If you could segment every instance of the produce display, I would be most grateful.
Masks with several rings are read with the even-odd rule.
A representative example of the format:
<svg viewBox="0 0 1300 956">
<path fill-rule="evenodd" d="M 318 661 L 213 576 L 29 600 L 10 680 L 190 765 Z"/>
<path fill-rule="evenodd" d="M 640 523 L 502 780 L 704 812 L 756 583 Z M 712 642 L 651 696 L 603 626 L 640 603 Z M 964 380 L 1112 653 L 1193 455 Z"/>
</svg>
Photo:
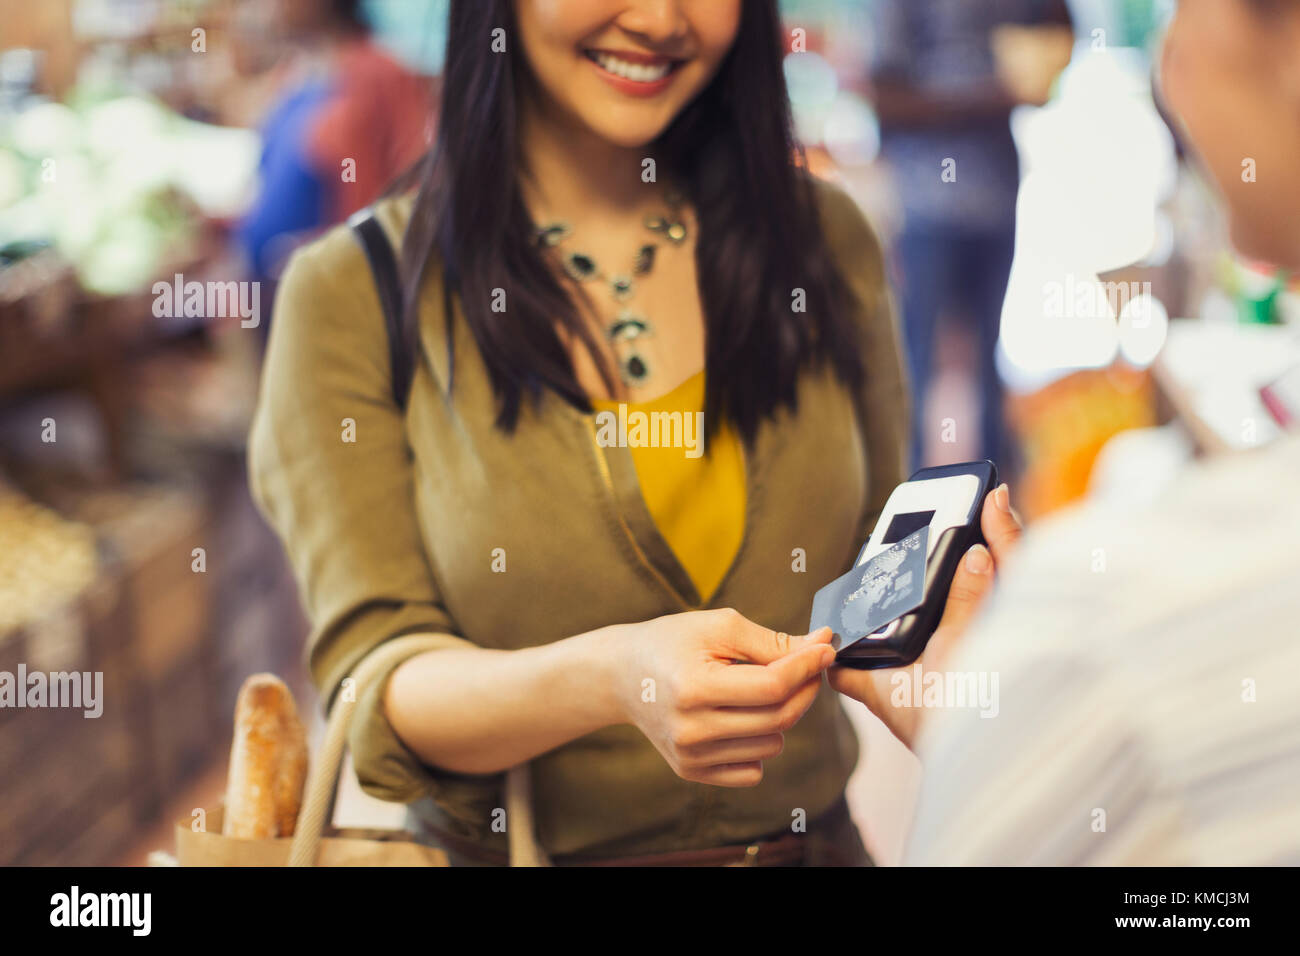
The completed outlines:
<svg viewBox="0 0 1300 956">
<path fill-rule="evenodd" d="M 98 568 L 95 534 L 89 526 L 66 520 L 53 511 L 29 500 L 17 492 L 0 487 L 0 636 L 42 619 L 78 597 L 94 580 Z"/>
<path fill-rule="evenodd" d="M 80 284 L 90 292 L 109 296 L 145 289 L 190 240 L 201 217 L 232 217 L 244 206 L 253 185 L 258 153 L 257 135 L 251 131 L 216 127 L 189 120 L 142 96 L 123 96 L 70 104 L 39 102 L 13 115 L 0 114 L 0 256 L 10 257 L 13 251 L 48 243 L 74 266 Z"/>
</svg>

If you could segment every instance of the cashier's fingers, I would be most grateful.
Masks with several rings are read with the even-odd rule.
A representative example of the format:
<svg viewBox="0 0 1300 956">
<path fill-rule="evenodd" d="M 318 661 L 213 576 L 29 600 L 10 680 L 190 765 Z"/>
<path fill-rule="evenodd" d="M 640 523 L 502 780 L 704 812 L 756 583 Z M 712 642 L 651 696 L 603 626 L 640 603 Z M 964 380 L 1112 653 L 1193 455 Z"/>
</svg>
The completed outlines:
<svg viewBox="0 0 1300 956">
<path fill-rule="evenodd" d="M 938 661 L 945 657 L 962 635 L 985 597 L 992 588 L 994 580 L 994 562 L 987 548 L 978 544 L 971 547 L 963 557 L 952 579 L 943 616 L 937 629 L 926 650 L 927 657 L 931 662 L 926 669 L 936 669 Z"/>
<path fill-rule="evenodd" d="M 981 530 L 992 554 L 994 562 L 1000 566 L 1010 557 L 1018 544 L 1022 531 L 1022 525 L 1011 508 L 1009 486 L 1005 482 L 986 496 L 981 515 Z"/>
</svg>

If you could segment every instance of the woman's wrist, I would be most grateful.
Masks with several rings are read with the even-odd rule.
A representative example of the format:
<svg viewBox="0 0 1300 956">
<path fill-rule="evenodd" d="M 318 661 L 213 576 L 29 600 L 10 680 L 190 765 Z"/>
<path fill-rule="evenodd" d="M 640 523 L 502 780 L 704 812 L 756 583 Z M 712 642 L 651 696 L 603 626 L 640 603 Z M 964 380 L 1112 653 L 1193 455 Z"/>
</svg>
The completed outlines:
<svg viewBox="0 0 1300 956">
<path fill-rule="evenodd" d="M 582 701 L 596 729 L 628 722 L 626 697 L 626 658 L 630 646 L 628 629 L 631 625 L 612 625 L 578 635 L 563 642 L 565 655 L 571 659 L 563 665 L 571 676 L 568 691 Z"/>
<path fill-rule="evenodd" d="M 626 707 L 618 691 L 625 670 L 618 658 L 627 651 L 626 626 L 615 626 L 584 633 L 547 644 L 511 651 L 476 648 L 440 650 L 417 655 L 398 667 L 389 680 L 384 699 L 385 713 L 397 736 L 426 763 L 459 773 L 494 773 L 577 738 L 626 721 Z M 484 705 L 480 711 L 469 710 L 476 702 Z"/>
</svg>

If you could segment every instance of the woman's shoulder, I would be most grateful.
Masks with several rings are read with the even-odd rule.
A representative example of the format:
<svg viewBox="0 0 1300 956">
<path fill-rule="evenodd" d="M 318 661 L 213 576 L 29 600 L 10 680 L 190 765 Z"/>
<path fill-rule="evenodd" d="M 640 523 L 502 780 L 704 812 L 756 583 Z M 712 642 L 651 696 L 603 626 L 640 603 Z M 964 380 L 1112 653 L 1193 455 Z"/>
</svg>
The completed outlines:
<svg viewBox="0 0 1300 956">
<path fill-rule="evenodd" d="M 875 230 L 858 202 L 841 185 L 823 178 L 808 174 L 816 200 L 826 243 L 831 252 L 843 263 L 861 264 L 863 258 L 882 259 L 881 245 Z"/>
<path fill-rule="evenodd" d="M 334 226 L 293 252 L 279 278 L 272 319 L 273 337 L 296 348 L 318 348 L 328 342 L 335 351 L 386 356 L 383 313 L 373 274 L 363 247 L 348 222 Z M 382 199 L 370 207 L 394 248 L 398 250 L 412 204 L 409 198 Z"/>
<path fill-rule="evenodd" d="M 383 198 L 370 207 L 375 217 L 384 228 L 394 249 L 400 248 L 401 242 L 414 207 L 415 196 L 412 191 L 401 195 Z"/>
<path fill-rule="evenodd" d="M 355 297 L 368 299 L 374 280 L 365 252 L 350 223 L 344 222 L 331 227 L 312 240 L 298 247 L 289 257 L 281 274 L 277 294 L 277 311 L 291 308 L 304 297 L 319 300 L 334 299 L 340 308 Z M 383 230 L 396 255 L 399 249 L 413 202 L 409 196 L 381 199 L 368 208 Z"/>
<path fill-rule="evenodd" d="M 285 273 L 298 269 L 319 270 L 325 274 L 341 278 L 353 278 L 358 269 L 369 272 L 364 253 L 349 222 L 333 225 L 315 238 L 297 248 L 286 264 Z M 398 250 L 413 206 L 413 196 L 403 195 L 379 199 L 366 209 L 378 221 L 394 250 Z"/>
<path fill-rule="evenodd" d="M 862 316 L 869 325 L 887 324 L 893 319 L 883 247 L 874 228 L 859 203 L 842 186 L 830 181 L 810 176 L 818 207 L 823 237 L 827 250 L 852 291 L 863 307 Z"/>
</svg>

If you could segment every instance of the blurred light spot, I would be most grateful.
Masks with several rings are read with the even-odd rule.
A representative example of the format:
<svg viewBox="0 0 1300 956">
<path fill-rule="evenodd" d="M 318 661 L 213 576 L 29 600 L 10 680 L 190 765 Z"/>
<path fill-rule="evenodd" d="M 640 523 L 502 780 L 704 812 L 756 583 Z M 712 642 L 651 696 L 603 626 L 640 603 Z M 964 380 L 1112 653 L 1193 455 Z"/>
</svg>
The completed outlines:
<svg viewBox="0 0 1300 956">
<path fill-rule="evenodd" d="M 1167 339 L 1169 318 L 1167 310 L 1161 301 L 1146 292 L 1131 298 L 1121 311 L 1119 318 L 1119 343 L 1120 351 L 1125 360 L 1136 367 L 1143 368 L 1151 364 L 1159 354 Z"/>
<path fill-rule="evenodd" d="M 831 157 L 837 164 L 845 166 L 864 166 L 869 164 L 878 156 L 880 145 L 880 128 L 875 112 L 864 99 L 852 93 L 844 92 L 835 98 L 826 117 L 823 127 L 822 139 Z"/>
<path fill-rule="evenodd" d="M 811 52 L 787 54 L 784 61 L 784 71 L 791 101 L 795 108 L 826 107 L 832 103 L 838 90 L 838 82 L 834 69 L 821 55 Z"/>
<path fill-rule="evenodd" d="M 1045 108 L 1017 108 L 1011 121 L 1024 172 L 1018 199 L 1016 255 L 1003 312 L 1002 343 L 1007 365 L 1026 373 L 1016 378 L 1031 379 L 1055 369 L 1094 368 L 1110 364 L 1120 352 L 1136 365 L 1148 365 L 1163 343 L 1167 314 L 1154 299 L 1149 317 L 1130 299 L 1123 299 L 1130 322 L 1123 332 L 1097 276 L 1140 262 L 1164 263 L 1173 249 L 1172 227 L 1158 209 L 1176 185 L 1177 165 L 1173 139 L 1151 100 L 1148 64 L 1140 51 L 1119 49 L 1098 52 L 1081 47 L 1059 81 L 1057 97 Z M 1064 308 L 1050 306 L 1064 296 Z M 1060 289 L 1055 301 L 1047 293 Z"/>
<path fill-rule="evenodd" d="M 1053 369 L 1105 367 L 1113 361 L 1118 351 L 1117 330 L 1104 287 L 1093 273 L 1075 273 L 1039 263 L 1018 261 L 1013 267 L 1002 315 L 1001 344 L 1009 362 L 1033 374 Z"/>
<path fill-rule="evenodd" d="M 1153 246 L 1141 264 L 1147 267 L 1162 267 L 1168 263 L 1176 248 L 1176 236 L 1173 224 L 1168 214 L 1161 210 L 1157 210 L 1154 219 L 1154 241 Z"/>
</svg>

